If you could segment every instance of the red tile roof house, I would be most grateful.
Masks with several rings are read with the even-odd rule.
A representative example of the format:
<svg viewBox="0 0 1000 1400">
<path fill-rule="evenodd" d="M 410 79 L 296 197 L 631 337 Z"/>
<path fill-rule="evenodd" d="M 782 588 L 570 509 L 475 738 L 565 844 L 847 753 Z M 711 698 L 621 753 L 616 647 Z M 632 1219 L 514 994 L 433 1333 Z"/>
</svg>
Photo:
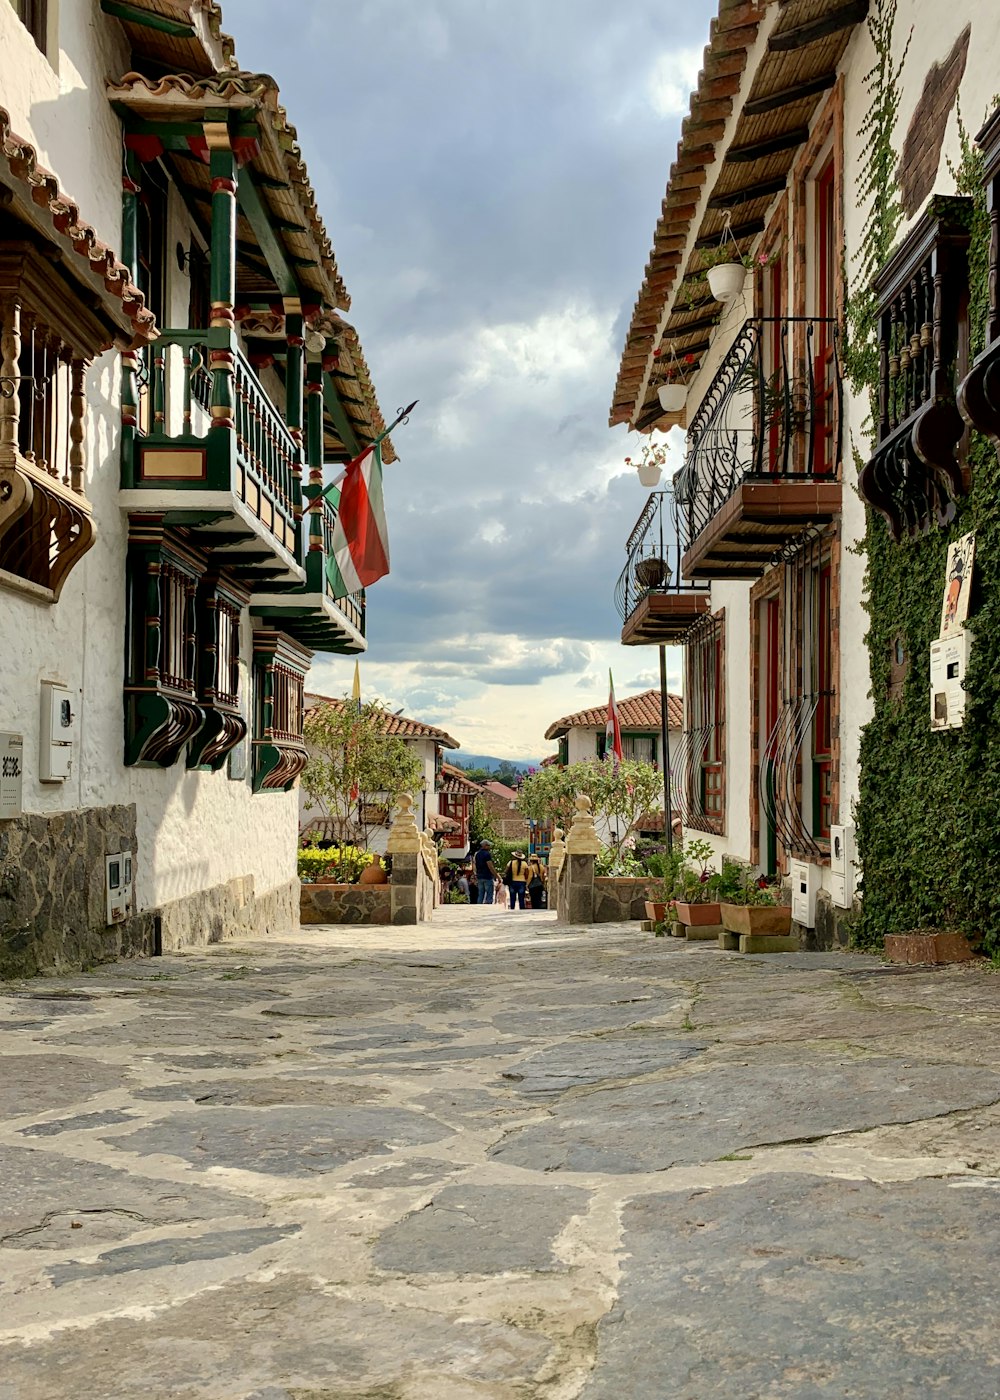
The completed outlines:
<svg viewBox="0 0 1000 1400">
<path fill-rule="evenodd" d="M 459 743 L 442 729 L 401 715 L 386 713 L 385 732 L 402 738 L 421 761 L 424 772 L 422 789 L 415 794 L 414 812 L 419 827 L 442 831 L 446 829 L 444 821 L 452 816 L 447 800 L 442 805 L 442 799 L 449 796 L 447 784 L 442 785 L 443 750 L 459 748 Z M 321 828 L 325 815 L 316 807 L 307 810 L 308 794 L 300 783 L 300 834 Z M 386 821 L 369 828 L 369 849 L 380 853 L 385 850 L 391 813 L 386 813 Z M 305 696 L 306 711 L 325 704 L 341 708 L 347 703 L 343 697 L 336 698 L 307 692 Z"/>
<path fill-rule="evenodd" d="M 498 837 L 509 843 L 522 842 L 526 852 L 530 839 L 529 823 L 517 810 L 517 791 L 496 780 L 492 780 L 483 785 L 483 797 L 491 820 Z"/>
<path fill-rule="evenodd" d="M 662 743 L 661 730 L 661 698 L 659 689 L 652 689 L 619 701 L 617 706 L 622 735 L 623 756 L 627 759 L 645 760 L 659 767 Z M 558 740 L 559 748 L 555 759 L 565 765 L 603 757 L 608 709 L 606 704 L 575 712 L 552 723 L 545 732 L 546 740 Z M 672 773 L 679 762 L 684 718 L 683 698 L 672 694 L 668 698 L 668 739 Z M 644 820 L 643 830 L 663 830 L 662 800 L 658 810 Z M 603 837 L 608 834 L 598 821 L 598 830 Z"/>
</svg>

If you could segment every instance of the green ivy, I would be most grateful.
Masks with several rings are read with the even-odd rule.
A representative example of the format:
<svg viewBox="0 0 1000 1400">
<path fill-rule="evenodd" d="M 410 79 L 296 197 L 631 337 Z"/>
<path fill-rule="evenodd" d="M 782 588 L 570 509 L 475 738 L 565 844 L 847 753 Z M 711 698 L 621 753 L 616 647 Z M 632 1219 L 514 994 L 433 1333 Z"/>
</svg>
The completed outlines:
<svg viewBox="0 0 1000 1400">
<path fill-rule="evenodd" d="M 859 798 L 856 813 L 858 854 L 863 870 L 863 914 L 853 937 L 857 946 L 879 948 L 886 934 L 926 926 L 958 929 L 982 937 L 987 951 L 1000 952 L 1000 484 L 1000 463 L 991 443 L 972 432 L 968 460 L 973 483 L 951 528 L 895 544 L 882 517 L 868 510 L 865 541 L 869 652 L 874 715 L 861 734 Z M 858 265 L 858 284 L 847 309 L 851 343 L 847 369 L 856 390 L 876 393 L 878 375 L 874 300 L 868 290 L 871 278 L 889 255 L 899 227 L 898 206 L 891 197 L 881 204 L 875 193 L 895 188 L 895 132 L 901 63 L 891 59 L 896 0 L 881 0 L 868 22 L 878 56 L 868 80 L 872 101 L 864 132 L 871 138 L 869 165 L 860 185 L 860 201 L 870 209 Z M 976 533 L 976 559 L 970 623 L 975 635 L 966 684 L 968 695 L 964 728 L 939 734 L 929 729 L 929 645 L 937 638 L 949 542 L 970 530 Z M 960 159 L 951 169 L 958 193 L 971 196 L 970 309 L 973 355 L 984 347 L 988 293 L 989 224 L 985 206 L 982 159 L 959 115 Z M 895 639 L 900 638 L 910 662 L 902 699 L 889 698 L 890 665 Z"/>
</svg>

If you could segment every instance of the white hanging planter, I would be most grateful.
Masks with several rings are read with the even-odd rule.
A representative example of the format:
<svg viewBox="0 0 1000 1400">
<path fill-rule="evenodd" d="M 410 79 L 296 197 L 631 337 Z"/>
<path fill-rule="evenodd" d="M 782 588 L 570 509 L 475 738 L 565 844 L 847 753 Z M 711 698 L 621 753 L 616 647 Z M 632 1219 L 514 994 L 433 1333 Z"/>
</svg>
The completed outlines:
<svg viewBox="0 0 1000 1400">
<path fill-rule="evenodd" d="M 742 263 L 721 263 L 707 270 L 707 279 L 713 299 L 723 303 L 731 302 L 743 292 L 747 270 Z"/>
<path fill-rule="evenodd" d="M 648 461 L 638 466 L 638 476 L 640 484 L 647 488 L 654 488 L 659 484 L 661 477 L 661 471 L 659 465 L 652 461 Z"/>
<path fill-rule="evenodd" d="M 684 410 L 687 396 L 687 388 L 685 384 L 666 383 L 658 386 L 657 393 L 661 407 L 665 412 L 678 413 Z"/>
</svg>

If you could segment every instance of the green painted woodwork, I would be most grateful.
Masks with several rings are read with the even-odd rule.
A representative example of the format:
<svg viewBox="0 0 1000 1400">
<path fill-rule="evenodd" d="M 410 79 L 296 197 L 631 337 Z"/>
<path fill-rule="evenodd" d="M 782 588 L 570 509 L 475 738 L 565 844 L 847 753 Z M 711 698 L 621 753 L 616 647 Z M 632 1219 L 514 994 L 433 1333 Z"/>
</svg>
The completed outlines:
<svg viewBox="0 0 1000 1400">
<path fill-rule="evenodd" d="M 137 117 L 123 102 L 113 102 L 112 106 L 122 117 L 125 130 L 128 134 L 157 136 L 166 150 L 176 150 L 190 153 L 190 137 L 200 141 L 204 139 L 204 121 L 207 117 L 196 120 L 155 120 Z M 227 115 L 224 111 L 221 120 L 227 121 L 231 137 L 237 138 L 259 138 L 259 127 L 255 119 L 231 112 Z"/>
<path fill-rule="evenodd" d="M 258 186 L 259 180 L 251 171 L 250 166 L 245 166 L 239 171 L 238 196 L 240 207 L 250 223 L 280 295 L 299 296 L 301 289 L 293 267 L 294 261 L 287 252 L 274 226 L 273 217 L 262 200 Z"/>
<path fill-rule="evenodd" d="M 231 307 L 235 301 L 235 251 L 236 205 L 234 195 L 224 188 L 212 192 L 211 265 L 211 298 L 214 303 L 223 303 Z M 217 180 L 236 181 L 236 159 L 232 149 L 212 149 L 210 156 L 210 171 L 213 182 Z"/>
<path fill-rule="evenodd" d="M 352 457 L 358 455 L 362 449 L 358 439 L 341 402 L 330 373 L 325 373 L 323 379 L 323 399 L 337 433 Z"/>
<path fill-rule="evenodd" d="M 298 313 L 288 313 L 286 317 L 285 327 L 287 340 L 285 386 L 286 403 L 285 418 L 288 428 L 299 430 L 303 429 L 304 353 L 302 344 L 293 344 L 292 340 L 301 340 L 303 335 L 303 316 Z"/>
<path fill-rule="evenodd" d="M 101 8 L 104 13 L 128 23 L 135 24 L 148 29 L 175 37 L 195 38 L 196 32 L 192 24 L 153 13 L 125 0 L 101 0 Z"/>
</svg>

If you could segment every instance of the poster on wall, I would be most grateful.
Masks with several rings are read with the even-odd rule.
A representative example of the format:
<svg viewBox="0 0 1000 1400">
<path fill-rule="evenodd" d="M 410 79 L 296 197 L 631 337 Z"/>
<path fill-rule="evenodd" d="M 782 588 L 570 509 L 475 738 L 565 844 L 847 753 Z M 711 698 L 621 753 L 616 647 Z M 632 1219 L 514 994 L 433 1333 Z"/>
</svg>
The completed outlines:
<svg viewBox="0 0 1000 1400">
<path fill-rule="evenodd" d="M 944 639 L 961 635 L 969 613 L 970 598 L 975 548 L 975 537 L 972 532 L 951 543 L 948 551 L 940 633 L 940 638 Z"/>
</svg>

